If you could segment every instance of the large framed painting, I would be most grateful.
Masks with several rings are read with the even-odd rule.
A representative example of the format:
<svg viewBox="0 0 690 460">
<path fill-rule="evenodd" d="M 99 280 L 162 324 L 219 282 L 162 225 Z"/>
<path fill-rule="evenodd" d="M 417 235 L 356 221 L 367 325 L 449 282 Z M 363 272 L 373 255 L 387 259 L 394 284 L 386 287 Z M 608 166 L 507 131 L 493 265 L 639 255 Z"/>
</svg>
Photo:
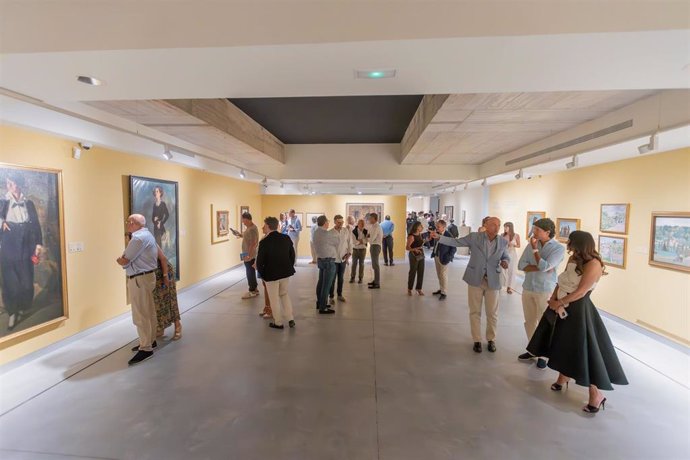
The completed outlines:
<svg viewBox="0 0 690 460">
<path fill-rule="evenodd" d="M 537 221 L 541 219 L 546 217 L 546 212 L 542 211 L 528 211 L 526 218 L 526 230 L 525 235 L 530 235 L 532 230 L 533 224 Z"/>
<path fill-rule="evenodd" d="M 364 219 L 366 222 L 370 214 L 376 213 L 378 217 L 378 221 L 381 222 L 383 219 L 384 206 L 383 203 L 346 203 L 346 212 L 347 216 L 353 216 L 357 222 L 360 219 Z"/>
<path fill-rule="evenodd" d="M 607 233 L 620 234 L 624 235 L 628 233 L 628 225 L 630 204 L 626 203 L 621 204 L 601 204 L 600 215 L 600 232 Z"/>
<path fill-rule="evenodd" d="M 626 253 L 627 245 L 625 237 L 603 235 L 599 235 L 598 239 L 599 247 L 599 252 L 602 258 L 602 261 L 608 266 L 616 267 L 625 269 L 626 265 Z"/>
<path fill-rule="evenodd" d="M 229 210 L 220 209 L 222 210 L 215 209 L 215 205 L 211 204 L 211 238 L 212 244 L 216 244 L 229 241 L 230 227 L 230 216 Z"/>
<path fill-rule="evenodd" d="M 135 176 L 130 176 L 130 214 L 140 214 L 145 217 L 147 227 L 154 236 L 157 243 L 175 270 L 176 279 L 180 280 L 179 239 L 179 217 L 178 182 Z"/>
<path fill-rule="evenodd" d="M 444 213 L 447 217 L 448 221 L 449 224 L 450 220 L 454 219 L 454 206 L 444 206 Z"/>
<path fill-rule="evenodd" d="M 652 217 L 649 264 L 660 267 L 690 273 L 690 212 L 653 212 Z"/>
<path fill-rule="evenodd" d="M 305 226 L 309 228 L 316 226 L 317 226 L 317 220 L 319 216 L 324 215 L 324 213 L 313 213 L 307 212 L 306 215 L 306 225 L 304 221 L 302 221 L 303 226 Z"/>
<path fill-rule="evenodd" d="M 0 343 L 33 331 L 43 329 L 67 319 L 68 311 L 63 214 L 62 179 L 61 171 L 57 170 L 8 165 L 0 163 Z"/>
<path fill-rule="evenodd" d="M 570 235 L 573 231 L 580 230 L 580 219 L 570 218 L 557 218 L 556 229 L 557 235 L 557 240 L 564 243 L 568 241 Z"/>
<path fill-rule="evenodd" d="M 243 205 L 239 207 L 238 220 L 239 234 L 243 234 L 246 229 L 246 227 L 242 221 L 242 216 L 244 213 L 248 213 L 251 211 L 250 210 L 249 206 L 247 206 Z"/>
</svg>

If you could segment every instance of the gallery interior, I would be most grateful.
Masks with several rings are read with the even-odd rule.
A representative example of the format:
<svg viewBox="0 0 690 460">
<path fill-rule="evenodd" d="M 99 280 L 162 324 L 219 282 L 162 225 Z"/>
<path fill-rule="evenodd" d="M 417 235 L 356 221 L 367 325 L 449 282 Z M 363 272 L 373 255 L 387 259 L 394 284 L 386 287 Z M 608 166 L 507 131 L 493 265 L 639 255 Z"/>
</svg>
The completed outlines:
<svg viewBox="0 0 690 460">
<path fill-rule="evenodd" d="M 356 1 L 97 1 L 0 0 L 0 459 L 546 459 L 689 459 L 690 453 L 690 6 L 687 1 L 571 0 Z M 554 338 L 572 314 L 554 320 L 546 369 L 534 357 L 518 360 L 528 346 L 524 289 L 529 271 L 498 269 L 502 285 L 498 292 L 495 339 L 483 334 L 488 315 L 483 313 L 479 349 L 473 349 L 470 276 L 483 249 L 459 247 L 446 266 L 447 287 L 442 287 L 434 238 L 417 259 L 406 248 L 411 221 L 433 236 L 427 215 L 454 224 L 462 241 L 492 236 L 486 216 L 499 218 L 498 248 L 508 221 L 522 242 L 510 260 L 536 255 L 541 218 L 554 222 L 553 240 L 564 256 L 550 271 L 554 278 L 569 271 L 575 230 L 590 233 L 606 271 L 586 294 L 629 383 L 604 388 L 593 412 L 591 387 L 577 380 L 560 382 Z M 132 272 L 122 269 L 132 214 L 141 214 L 171 268 L 167 293 L 175 286 L 181 325 L 159 331 L 150 360 L 129 366 L 134 345 L 149 353 L 133 322 Z M 324 267 L 311 261 L 318 216 L 364 218 L 371 235 L 370 215 L 391 216 L 392 259 L 374 271 L 368 245 L 361 284 L 346 261 L 344 287 L 324 316 L 315 292 Z M 262 284 L 249 295 L 243 234 L 249 212 L 261 235 L 264 219 L 293 211 L 302 232 L 293 242 L 296 261 L 288 292 L 295 321 L 276 331 Z M 422 260 L 424 288 L 407 286 L 410 265 Z M 599 343 L 582 340 L 571 344 L 595 354 Z M 538 313 L 543 323 L 552 309 L 548 303 Z M 481 283 L 490 284 L 492 275 L 485 270 Z"/>
</svg>

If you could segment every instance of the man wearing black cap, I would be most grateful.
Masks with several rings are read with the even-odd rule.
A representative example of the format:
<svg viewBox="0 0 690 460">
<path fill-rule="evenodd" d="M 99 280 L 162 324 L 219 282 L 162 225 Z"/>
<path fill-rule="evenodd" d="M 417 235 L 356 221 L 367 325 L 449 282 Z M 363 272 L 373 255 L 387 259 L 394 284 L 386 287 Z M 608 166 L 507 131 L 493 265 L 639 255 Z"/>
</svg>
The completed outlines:
<svg viewBox="0 0 690 460">
<path fill-rule="evenodd" d="M 525 320 L 524 325 L 528 340 L 532 337 L 541 316 L 548 305 L 548 301 L 557 283 L 557 270 L 564 257 L 565 251 L 564 246 L 553 239 L 555 235 L 555 224 L 551 219 L 543 218 L 534 222 L 529 238 L 529 244 L 525 249 L 518 263 L 518 269 L 525 272 L 523 286 L 522 301 Z M 527 352 L 518 357 L 519 361 L 530 362 L 536 357 Z M 540 369 L 545 369 L 547 364 L 545 359 L 538 357 L 536 366 Z"/>
</svg>

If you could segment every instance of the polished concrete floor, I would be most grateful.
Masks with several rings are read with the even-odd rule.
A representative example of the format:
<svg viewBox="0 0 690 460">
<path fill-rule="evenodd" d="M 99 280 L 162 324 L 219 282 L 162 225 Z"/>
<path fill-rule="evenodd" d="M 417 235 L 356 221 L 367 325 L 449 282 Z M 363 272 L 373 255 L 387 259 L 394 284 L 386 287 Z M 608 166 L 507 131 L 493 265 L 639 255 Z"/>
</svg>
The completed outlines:
<svg viewBox="0 0 690 460">
<path fill-rule="evenodd" d="M 430 294 L 437 286 L 432 261 L 427 261 L 426 297 L 405 295 L 407 264 L 401 261 L 394 267 L 382 267 L 382 289 L 371 292 L 365 285 L 345 284 L 346 303 L 336 305 L 337 315 L 319 317 L 314 308 L 313 290 L 317 268 L 302 261 L 290 288 L 298 322 L 295 330 L 273 331 L 258 315 L 264 299 L 240 300 L 246 287 L 239 269 L 182 293 L 184 337 L 178 342 L 163 341 L 153 359 L 133 368 L 126 366 L 136 331 L 126 318 L 5 371 L 1 377 L 3 396 L 0 420 L 0 457 L 4 459 L 356 459 L 416 460 L 449 459 L 690 459 L 690 398 L 687 354 L 610 320 L 606 320 L 631 385 L 609 392 L 606 410 L 593 417 L 580 411 L 587 398 L 586 389 L 574 386 L 560 394 L 548 390 L 556 373 L 515 361 L 526 344 L 519 296 L 502 293 L 497 354 L 471 351 L 467 313 L 466 286 L 461 280 L 465 262 L 456 260 L 451 269 L 449 299 L 442 303 Z"/>
</svg>

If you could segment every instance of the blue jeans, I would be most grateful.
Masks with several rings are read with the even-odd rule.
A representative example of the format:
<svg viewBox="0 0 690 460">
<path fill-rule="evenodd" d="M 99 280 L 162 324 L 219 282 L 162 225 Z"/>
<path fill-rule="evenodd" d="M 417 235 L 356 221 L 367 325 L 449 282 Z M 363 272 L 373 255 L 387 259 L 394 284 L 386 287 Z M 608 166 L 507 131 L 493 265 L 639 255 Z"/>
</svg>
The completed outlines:
<svg viewBox="0 0 690 460">
<path fill-rule="evenodd" d="M 319 310 L 324 310 L 328 308 L 328 295 L 336 273 L 335 258 L 319 258 L 317 261 L 317 265 L 319 269 L 319 277 L 316 289 L 317 301 L 317 306 Z"/>
<path fill-rule="evenodd" d="M 337 293 L 339 297 L 342 296 L 344 281 L 344 277 L 347 263 L 346 265 L 345 261 L 340 263 L 335 263 L 336 270 L 335 271 L 335 275 L 331 284 L 329 293 L 330 297 L 334 297 L 335 292 L 336 282 L 337 280 Z"/>
<path fill-rule="evenodd" d="M 258 283 L 256 274 L 256 270 L 252 267 L 255 261 L 255 258 L 247 262 L 244 262 L 248 284 L 249 286 L 249 291 L 258 291 Z"/>
</svg>

